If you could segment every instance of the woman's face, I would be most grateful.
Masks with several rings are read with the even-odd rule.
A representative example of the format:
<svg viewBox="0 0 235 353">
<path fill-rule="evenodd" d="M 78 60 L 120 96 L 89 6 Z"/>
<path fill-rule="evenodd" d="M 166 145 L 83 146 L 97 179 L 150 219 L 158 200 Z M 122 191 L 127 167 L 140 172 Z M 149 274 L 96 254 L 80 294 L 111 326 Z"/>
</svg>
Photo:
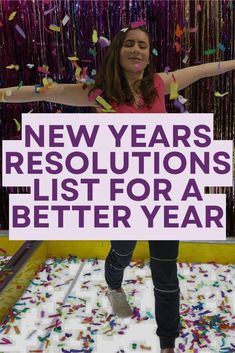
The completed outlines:
<svg viewBox="0 0 235 353">
<path fill-rule="evenodd" d="M 143 31 L 139 29 L 134 29 L 128 31 L 120 51 L 120 64 L 123 69 L 126 73 L 137 73 L 144 72 L 144 70 L 149 63 L 150 51 L 150 47 L 148 35 Z"/>
</svg>

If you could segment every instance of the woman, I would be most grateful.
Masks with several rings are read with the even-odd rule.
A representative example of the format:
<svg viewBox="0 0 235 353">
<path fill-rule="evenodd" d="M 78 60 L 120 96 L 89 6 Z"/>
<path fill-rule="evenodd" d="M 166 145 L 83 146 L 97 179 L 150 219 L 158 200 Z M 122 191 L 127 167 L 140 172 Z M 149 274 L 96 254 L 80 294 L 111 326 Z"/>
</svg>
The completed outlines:
<svg viewBox="0 0 235 353">
<path fill-rule="evenodd" d="M 150 37 L 145 27 L 133 28 L 129 27 L 124 29 L 117 33 L 108 49 L 94 86 L 89 93 L 89 88 L 78 85 L 68 84 L 54 85 L 49 89 L 36 93 L 33 86 L 24 86 L 19 89 L 15 88 L 0 89 L 0 102 L 18 102 L 45 101 L 77 106 L 92 106 L 101 109 L 95 100 L 91 101 L 88 96 L 96 95 L 98 88 L 100 94 L 111 106 L 114 111 L 121 113 L 148 113 L 157 113 L 166 112 L 164 95 L 169 94 L 173 83 L 177 83 L 179 91 L 201 78 L 213 76 L 235 69 L 235 60 L 226 61 L 221 63 L 211 63 L 187 68 L 170 73 L 164 73 L 154 74 L 151 59 L 152 50 Z M 174 353 L 175 338 L 179 335 L 179 288 L 177 274 L 178 241 L 149 241 L 150 255 L 150 263 L 154 287 L 156 320 L 158 325 L 157 334 L 160 339 L 161 353 Z M 105 263 L 105 277 L 109 288 L 107 294 L 113 309 L 113 312 L 121 317 L 131 316 L 132 313 L 124 292 L 121 287 L 124 269 L 129 263 L 137 241 L 111 241 L 111 248 Z"/>
</svg>

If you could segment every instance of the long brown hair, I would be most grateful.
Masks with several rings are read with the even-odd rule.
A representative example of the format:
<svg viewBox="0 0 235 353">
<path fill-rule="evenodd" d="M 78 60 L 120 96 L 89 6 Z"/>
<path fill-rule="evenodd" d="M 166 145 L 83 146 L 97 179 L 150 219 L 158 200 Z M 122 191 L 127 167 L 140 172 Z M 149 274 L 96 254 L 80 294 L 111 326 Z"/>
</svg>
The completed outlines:
<svg viewBox="0 0 235 353">
<path fill-rule="evenodd" d="M 131 28 L 130 26 L 126 32 L 120 31 L 115 35 L 111 42 L 111 43 L 106 52 L 102 64 L 98 73 L 95 78 L 95 83 L 89 93 L 89 94 L 98 88 L 102 90 L 102 97 L 109 103 L 116 102 L 117 104 L 121 104 L 125 103 L 130 104 L 134 104 L 134 96 L 120 64 L 120 52 L 127 33 Z M 155 97 L 159 95 L 154 87 L 154 75 L 152 53 L 152 41 L 149 33 L 145 27 L 142 26 L 137 29 L 139 29 L 145 32 L 148 36 L 150 47 L 150 62 L 147 66 L 144 71 L 143 77 L 140 82 L 139 89 L 144 101 L 145 105 L 149 107 L 151 106 Z"/>
</svg>

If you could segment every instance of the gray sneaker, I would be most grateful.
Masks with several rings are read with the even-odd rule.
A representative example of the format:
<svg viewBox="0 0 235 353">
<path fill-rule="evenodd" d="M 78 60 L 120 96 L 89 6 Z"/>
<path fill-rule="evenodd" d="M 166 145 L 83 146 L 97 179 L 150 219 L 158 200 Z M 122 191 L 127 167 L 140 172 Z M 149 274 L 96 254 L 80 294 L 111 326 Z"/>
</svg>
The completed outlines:
<svg viewBox="0 0 235 353">
<path fill-rule="evenodd" d="M 122 318 L 128 317 L 132 316 L 132 310 L 128 302 L 127 301 L 125 293 L 122 288 L 118 289 L 108 289 L 107 294 L 107 296 L 109 300 L 114 314 Z"/>
</svg>

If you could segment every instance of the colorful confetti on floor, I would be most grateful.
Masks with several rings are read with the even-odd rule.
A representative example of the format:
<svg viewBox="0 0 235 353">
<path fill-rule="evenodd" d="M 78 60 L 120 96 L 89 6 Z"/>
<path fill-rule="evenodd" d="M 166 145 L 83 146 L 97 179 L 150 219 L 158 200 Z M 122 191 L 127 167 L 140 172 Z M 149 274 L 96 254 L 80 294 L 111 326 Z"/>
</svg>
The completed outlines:
<svg viewBox="0 0 235 353">
<path fill-rule="evenodd" d="M 154 315 L 154 302 L 149 263 L 141 261 L 131 263 L 126 270 L 123 286 L 133 309 L 133 318 L 121 319 L 111 314 L 111 310 L 106 295 L 106 285 L 103 272 L 104 266 L 104 261 L 98 260 L 80 260 L 71 255 L 68 259 L 49 259 L 40 270 L 20 299 L 15 305 L 4 324 L 0 326 L 0 353 L 39 353 L 46 352 L 51 353 L 104 352 L 116 353 L 143 352 L 147 351 L 160 352 L 159 342 L 155 334 L 156 326 Z M 178 263 L 181 292 L 181 329 L 180 336 L 176 342 L 176 353 L 205 353 L 209 352 L 224 353 L 235 352 L 235 265 L 199 264 L 186 264 Z"/>
<path fill-rule="evenodd" d="M 3 269 L 6 265 L 7 263 L 10 259 L 10 257 L 8 256 L 0 256 L 0 271 L 3 270 Z"/>
</svg>

